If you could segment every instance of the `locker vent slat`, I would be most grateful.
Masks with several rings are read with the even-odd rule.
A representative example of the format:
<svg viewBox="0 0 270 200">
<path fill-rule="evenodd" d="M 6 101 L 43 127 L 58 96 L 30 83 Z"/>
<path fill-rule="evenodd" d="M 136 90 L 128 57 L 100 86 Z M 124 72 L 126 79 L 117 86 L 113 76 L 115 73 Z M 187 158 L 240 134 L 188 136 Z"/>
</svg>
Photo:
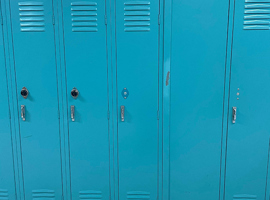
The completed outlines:
<svg viewBox="0 0 270 200">
<path fill-rule="evenodd" d="M 257 198 L 257 196 L 256 195 L 244 194 L 238 194 L 240 195 L 235 195 L 233 196 L 233 200 L 256 200 Z"/>
<path fill-rule="evenodd" d="M 33 200 L 37 200 L 41 199 L 40 200 L 44 199 L 45 200 L 45 199 L 48 200 L 55 200 L 55 192 L 54 190 L 44 189 L 40 189 L 38 190 L 32 190 L 32 194 Z"/>
<path fill-rule="evenodd" d="M 149 192 L 139 191 L 131 191 L 127 192 L 127 199 L 134 199 L 132 200 L 139 199 L 150 199 L 150 194 Z"/>
<path fill-rule="evenodd" d="M 9 200 L 8 194 L 8 190 L 4 189 L 0 189 L 0 200 Z"/>
<path fill-rule="evenodd" d="M 150 2 L 146 1 L 129 1 L 124 3 L 124 31 L 127 32 L 145 32 L 150 31 L 150 6 Z"/>
<path fill-rule="evenodd" d="M 97 14 L 97 3 L 95 2 L 82 1 L 80 2 L 72 2 L 71 5 L 71 15 L 72 31 L 75 32 L 96 32 L 98 31 Z"/>
<path fill-rule="evenodd" d="M 270 0 L 245 0 L 245 4 L 243 28 L 245 30 L 269 30 L 270 28 Z"/>
<path fill-rule="evenodd" d="M 44 10 L 43 2 L 20 2 L 18 3 L 19 7 L 20 25 L 21 29 L 19 29 L 23 32 L 43 32 L 45 31 L 45 27 Z"/>
<path fill-rule="evenodd" d="M 100 191 L 89 190 L 87 191 L 80 191 L 79 194 L 79 199 L 82 200 L 95 200 L 102 199 L 102 192 Z"/>
</svg>

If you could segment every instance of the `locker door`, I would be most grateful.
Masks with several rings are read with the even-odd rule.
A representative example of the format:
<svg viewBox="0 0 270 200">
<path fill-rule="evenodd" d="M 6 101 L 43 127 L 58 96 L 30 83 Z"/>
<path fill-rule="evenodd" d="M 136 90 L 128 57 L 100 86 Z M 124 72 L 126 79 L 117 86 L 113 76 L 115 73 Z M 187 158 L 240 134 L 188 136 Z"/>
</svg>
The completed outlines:
<svg viewBox="0 0 270 200">
<path fill-rule="evenodd" d="M 173 1 L 172 14 L 172 43 L 171 76 L 171 96 L 170 163 L 170 194 L 171 200 L 176 200 L 219 199 L 219 194 L 220 159 L 221 151 L 222 120 L 223 106 L 224 76 L 226 52 L 228 5 L 229 1 L 223 1 L 209 0 L 205 1 L 191 0 L 183 0 L 179 1 Z"/>
<path fill-rule="evenodd" d="M 265 199 L 268 158 L 270 127 L 269 123 L 270 119 L 269 111 L 270 109 L 270 93 L 269 89 L 270 81 L 270 62 L 269 58 L 270 52 L 270 46 L 269 17 L 265 14 L 270 13 L 269 9 L 270 1 L 243 0 L 241 1 L 235 1 L 235 8 L 234 29 L 231 68 L 231 77 L 228 130 L 227 149 L 226 195 L 226 199 Z M 233 106 L 236 110 L 236 118 L 235 123 L 232 122 L 233 114 Z"/>
<path fill-rule="evenodd" d="M 109 165 L 108 120 L 107 116 L 108 108 L 107 83 L 107 67 L 106 34 L 106 26 L 104 22 L 105 12 L 105 0 L 85 1 L 69 0 L 63 1 L 63 15 L 65 46 L 66 72 L 67 78 L 67 91 L 69 122 L 70 167 L 71 171 L 71 187 L 73 199 L 95 198 L 109 199 Z"/>
<path fill-rule="evenodd" d="M 2 27 L 0 29 L 0 81 L 1 79 L 0 86 L 1 95 L 0 102 L 1 107 L 0 112 L 0 168 L 0 199 L 16 199 L 15 194 L 14 174 L 13 157 L 12 147 L 11 132 L 10 122 L 9 115 L 9 105 L 8 101 L 9 101 L 8 95 L 6 73 L 5 57 L 3 40 L 4 40 L 3 36 Z M 1 4 L 0 7 L 1 10 Z M 1 17 L 1 12 L 0 15 Z"/>
<path fill-rule="evenodd" d="M 157 199 L 157 184 L 158 132 L 157 114 L 158 106 L 158 58 L 159 60 L 158 49 L 159 31 L 158 24 L 159 4 L 159 0 L 143 1 L 116 0 L 116 26 L 117 48 L 117 73 L 118 95 L 118 145 L 119 167 L 119 191 L 120 199 L 144 198 Z"/>
<path fill-rule="evenodd" d="M 56 74 L 56 65 L 54 41 L 54 30 L 52 22 L 53 17 L 52 5 L 52 1 L 29 1 L 11 0 L 10 4 L 12 24 L 15 67 L 17 88 L 18 110 L 18 114 L 20 129 L 21 148 L 25 194 L 25 199 L 50 198 L 61 199 L 61 167 L 58 112 L 58 98 Z"/>
</svg>

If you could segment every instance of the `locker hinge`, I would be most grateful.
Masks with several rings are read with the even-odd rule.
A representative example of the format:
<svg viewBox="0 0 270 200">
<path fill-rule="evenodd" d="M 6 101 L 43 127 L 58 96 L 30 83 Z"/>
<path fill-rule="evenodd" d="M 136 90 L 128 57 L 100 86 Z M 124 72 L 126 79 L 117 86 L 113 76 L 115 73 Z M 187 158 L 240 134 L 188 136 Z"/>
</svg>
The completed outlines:
<svg viewBox="0 0 270 200">
<path fill-rule="evenodd" d="M 61 200 L 64 200 L 64 196 L 61 196 Z"/>
<path fill-rule="evenodd" d="M 158 14 L 158 23 L 160 26 L 160 14 Z"/>
<path fill-rule="evenodd" d="M 9 111 L 9 119 L 11 119 L 11 115 Z"/>
<path fill-rule="evenodd" d="M 159 120 L 160 116 L 160 112 L 158 110 L 157 112 L 157 120 Z"/>
<path fill-rule="evenodd" d="M 108 121 L 110 118 L 110 110 L 109 112 L 108 110 L 107 115 Z"/>
<path fill-rule="evenodd" d="M 52 16 L 52 24 L 55 25 L 55 18 L 56 17 Z"/>
<path fill-rule="evenodd" d="M 3 18 L 1 14 L 1 20 L 0 18 L 1 22 L 1 25 L 3 25 Z"/>
<path fill-rule="evenodd" d="M 107 24 L 107 15 L 104 16 L 105 24 L 106 26 Z"/>
<path fill-rule="evenodd" d="M 60 119 L 60 114 L 58 110 L 58 119 Z"/>
</svg>

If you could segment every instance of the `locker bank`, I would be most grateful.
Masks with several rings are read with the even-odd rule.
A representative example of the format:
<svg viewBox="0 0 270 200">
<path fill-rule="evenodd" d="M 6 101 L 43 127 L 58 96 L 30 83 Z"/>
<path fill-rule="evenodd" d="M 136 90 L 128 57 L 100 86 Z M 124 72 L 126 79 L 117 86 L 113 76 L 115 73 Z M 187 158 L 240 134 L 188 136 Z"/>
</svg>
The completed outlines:
<svg viewBox="0 0 270 200">
<path fill-rule="evenodd" d="M 270 185 L 269 180 L 270 86 L 270 0 L 63 0 L 0 0 L 1 37 L 0 44 L 0 106 L 0 200 L 179 200 L 269 200 Z"/>
</svg>

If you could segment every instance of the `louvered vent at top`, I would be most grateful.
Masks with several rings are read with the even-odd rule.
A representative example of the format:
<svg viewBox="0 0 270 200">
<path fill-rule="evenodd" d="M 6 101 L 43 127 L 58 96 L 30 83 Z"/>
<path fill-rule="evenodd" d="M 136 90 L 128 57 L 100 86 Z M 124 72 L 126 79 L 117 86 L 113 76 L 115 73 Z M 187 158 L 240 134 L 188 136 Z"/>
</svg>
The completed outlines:
<svg viewBox="0 0 270 200">
<path fill-rule="evenodd" d="M 137 200 L 141 199 L 146 200 L 150 199 L 150 194 L 149 192 L 141 191 L 131 191 L 127 192 L 127 199 Z"/>
<path fill-rule="evenodd" d="M 41 32 L 45 31 L 44 12 L 44 7 L 43 2 L 20 2 L 18 3 L 19 7 L 20 25 L 20 27 L 22 32 Z"/>
<path fill-rule="evenodd" d="M 98 31 L 97 14 L 97 3 L 95 2 L 91 2 L 85 1 L 83 2 L 75 2 L 71 3 L 72 29 L 73 32 L 96 32 Z"/>
<path fill-rule="evenodd" d="M 270 28 L 270 0 L 245 0 L 244 22 L 244 30 L 269 30 Z"/>
<path fill-rule="evenodd" d="M 101 200 L 102 198 L 102 193 L 101 191 L 89 190 L 87 191 L 80 191 L 79 194 L 79 199 L 82 200 Z"/>
<path fill-rule="evenodd" d="M 55 200 L 55 192 L 54 190 L 44 189 L 41 189 L 37 190 L 32 190 L 32 194 L 33 200 Z"/>
<path fill-rule="evenodd" d="M 148 1 L 129 1 L 124 3 L 124 31 L 129 32 L 135 32 L 150 31 L 150 2 Z"/>
<path fill-rule="evenodd" d="M 3 200 L 1 199 L 5 200 L 9 200 L 8 190 L 6 189 L 0 189 L 0 199 Z"/>
</svg>

